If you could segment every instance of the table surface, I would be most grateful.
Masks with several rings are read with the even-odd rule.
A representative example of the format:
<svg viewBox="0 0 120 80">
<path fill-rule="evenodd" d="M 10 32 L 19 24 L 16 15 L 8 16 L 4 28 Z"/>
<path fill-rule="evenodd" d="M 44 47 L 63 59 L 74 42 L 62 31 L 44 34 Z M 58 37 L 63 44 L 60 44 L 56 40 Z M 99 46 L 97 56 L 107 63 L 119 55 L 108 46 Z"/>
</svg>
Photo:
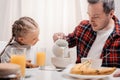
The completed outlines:
<svg viewBox="0 0 120 80">
<path fill-rule="evenodd" d="M 63 75 L 63 72 L 62 71 L 60 72 L 53 69 L 40 70 L 39 68 L 34 68 L 32 69 L 26 69 L 26 76 L 25 80 L 85 80 L 85 79 L 79 79 L 74 77 Z M 91 80 L 118 80 L 119 79 L 120 80 L 120 77 L 118 77 L 116 78 L 111 75 L 109 78 L 97 79 L 89 79 Z M 86 80 L 89 80 L 87 78 Z"/>
</svg>

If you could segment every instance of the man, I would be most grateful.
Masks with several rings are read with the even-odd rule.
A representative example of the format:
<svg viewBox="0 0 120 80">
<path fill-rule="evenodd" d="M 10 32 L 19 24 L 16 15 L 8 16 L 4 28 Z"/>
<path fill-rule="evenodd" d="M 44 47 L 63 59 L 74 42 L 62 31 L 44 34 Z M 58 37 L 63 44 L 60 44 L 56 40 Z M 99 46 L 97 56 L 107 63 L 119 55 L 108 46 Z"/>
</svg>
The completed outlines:
<svg viewBox="0 0 120 80">
<path fill-rule="evenodd" d="M 98 58 L 102 58 L 103 60 L 102 66 L 112 67 L 116 67 L 120 68 L 120 23 L 119 21 L 114 14 L 115 7 L 114 2 L 114 0 L 87 0 L 89 4 L 88 5 L 88 9 L 89 21 L 87 20 L 82 21 L 75 29 L 74 31 L 67 36 L 64 35 L 64 33 L 55 33 L 53 36 L 54 41 L 55 41 L 60 38 L 66 39 L 68 41 L 69 45 L 70 48 L 76 46 L 77 46 L 77 58 L 76 63 L 77 63 L 81 62 L 81 58 L 84 57 Z"/>
</svg>

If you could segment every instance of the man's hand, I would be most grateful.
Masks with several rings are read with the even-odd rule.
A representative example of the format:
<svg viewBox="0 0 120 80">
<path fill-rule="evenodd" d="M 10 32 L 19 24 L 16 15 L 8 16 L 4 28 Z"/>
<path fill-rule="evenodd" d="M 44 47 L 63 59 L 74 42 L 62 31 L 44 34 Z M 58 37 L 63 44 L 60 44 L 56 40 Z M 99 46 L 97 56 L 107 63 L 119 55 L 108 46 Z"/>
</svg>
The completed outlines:
<svg viewBox="0 0 120 80">
<path fill-rule="evenodd" d="M 120 77 L 120 72 L 118 72 L 113 75 L 115 77 Z"/>
<path fill-rule="evenodd" d="M 64 33 L 55 33 L 53 36 L 53 38 L 54 42 L 59 39 L 65 39 L 66 38 Z"/>
</svg>

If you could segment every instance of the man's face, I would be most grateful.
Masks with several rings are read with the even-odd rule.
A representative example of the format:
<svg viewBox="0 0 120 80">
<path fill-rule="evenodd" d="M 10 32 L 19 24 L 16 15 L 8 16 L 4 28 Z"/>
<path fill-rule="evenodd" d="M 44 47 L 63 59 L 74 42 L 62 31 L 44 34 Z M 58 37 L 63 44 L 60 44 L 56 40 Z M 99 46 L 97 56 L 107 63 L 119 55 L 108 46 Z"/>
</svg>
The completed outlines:
<svg viewBox="0 0 120 80">
<path fill-rule="evenodd" d="M 21 41 L 23 44 L 30 45 L 31 46 L 36 44 L 39 39 L 38 40 L 39 34 L 39 30 L 37 29 L 28 33 L 23 37 L 21 37 Z"/>
<path fill-rule="evenodd" d="M 99 3 L 93 4 L 89 4 L 88 7 L 88 13 L 91 25 L 93 30 L 96 31 L 102 30 L 108 26 L 110 19 L 111 19 L 110 14 L 106 14 L 103 9 L 103 5 L 100 1 Z"/>
</svg>

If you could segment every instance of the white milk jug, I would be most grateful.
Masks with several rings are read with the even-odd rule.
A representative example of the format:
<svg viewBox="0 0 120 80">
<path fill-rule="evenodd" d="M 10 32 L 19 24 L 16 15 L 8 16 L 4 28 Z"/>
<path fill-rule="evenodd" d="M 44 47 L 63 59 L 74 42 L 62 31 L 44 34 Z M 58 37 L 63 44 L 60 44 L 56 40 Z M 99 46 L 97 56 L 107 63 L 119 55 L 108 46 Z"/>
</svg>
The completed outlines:
<svg viewBox="0 0 120 80">
<path fill-rule="evenodd" d="M 60 57 L 63 58 L 68 56 L 68 42 L 66 40 L 62 39 L 58 39 L 53 46 L 52 50 L 54 54 L 56 57 Z"/>
</svg>

